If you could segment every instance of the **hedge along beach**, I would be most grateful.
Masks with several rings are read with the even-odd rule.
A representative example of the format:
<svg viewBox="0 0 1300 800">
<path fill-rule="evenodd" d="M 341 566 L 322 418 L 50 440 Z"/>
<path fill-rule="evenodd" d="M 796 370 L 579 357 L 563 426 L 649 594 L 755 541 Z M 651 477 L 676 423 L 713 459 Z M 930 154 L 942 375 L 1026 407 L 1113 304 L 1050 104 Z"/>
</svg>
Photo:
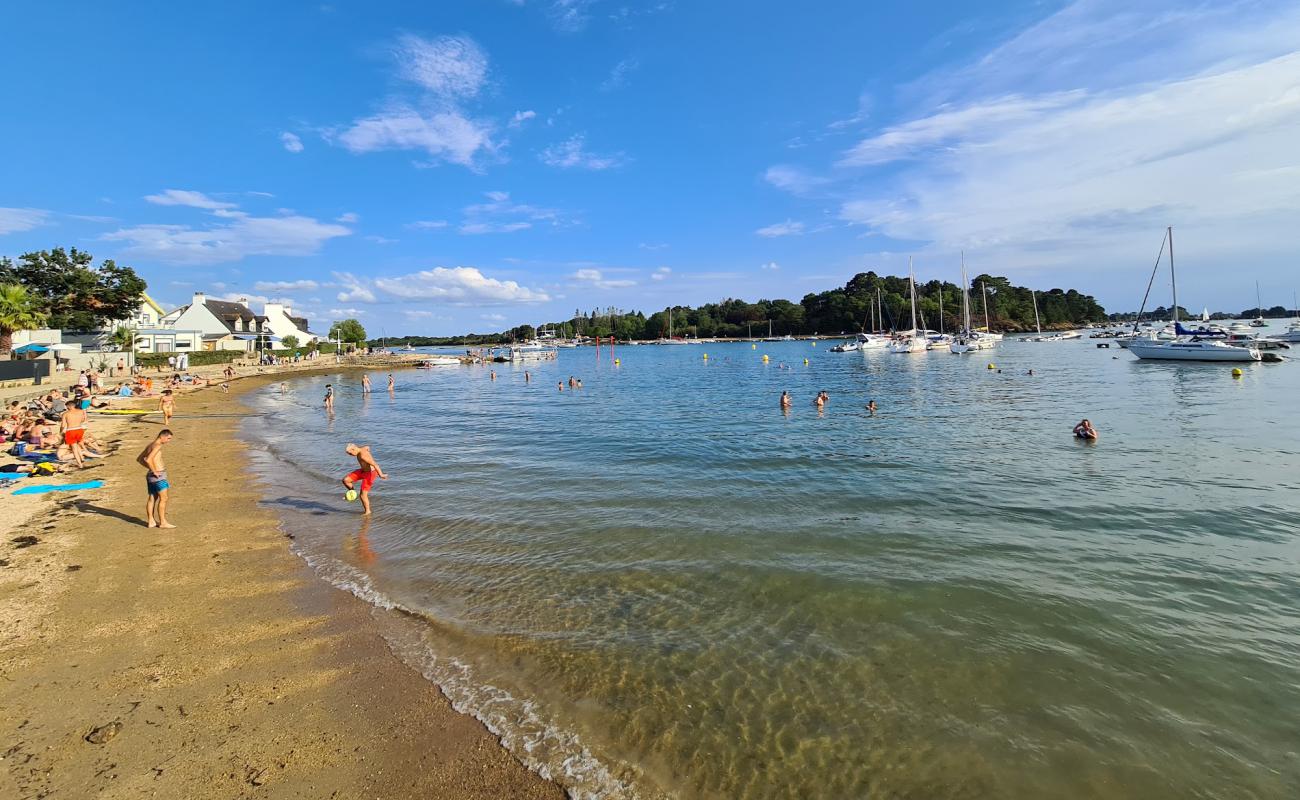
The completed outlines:
<svg viewBox="0 0 1300 800">
<path fill-rule="evenodd" d="M 284 381 L 289 371 L 270 370 L 232 381 L 230 395 L 214 387 L 181 395 L 167 462 L 173 489 L 169 516 L 179 528 L 165 533 L 143 527 L 144 485 L 134 457 L 160 428 L 153 416 L 134 422 L 97 416 L 91 422 L 114 447 L 95 474 L 107 484 L 96 492 L 28 499 L 31 514 L 25 521 L 10 516 L 0 560 L 0 727 L 7 737 L 0 769 L 0 797 L 135 797 L 145 793 L 174 797 L 562 797 L 562 791 L 521 766 L 478 721 L 455 712 L 434 685 L 394 657 L 374 626 L 368 605 L 321 582 L 290 549 L 277 517 L 259 504 L 260 481 L 247 472 L 245 446 L 235 437 L 244 408 L 239 395 Z M 409 365 L 410 360 L 373 361 L 367 368 L 387 371 Z M 352 376 L 361 365 L 354 361 L 327 370 Z"/>
</svg>

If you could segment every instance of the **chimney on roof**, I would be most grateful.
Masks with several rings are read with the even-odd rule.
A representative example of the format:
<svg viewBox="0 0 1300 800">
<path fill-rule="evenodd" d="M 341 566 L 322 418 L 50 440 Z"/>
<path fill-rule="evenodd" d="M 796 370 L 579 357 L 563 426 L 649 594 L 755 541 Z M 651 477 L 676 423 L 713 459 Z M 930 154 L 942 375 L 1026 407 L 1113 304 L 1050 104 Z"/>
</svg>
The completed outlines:
<svg viewBox="0 0 1300 800">
<path fill-rule="evenodd" d="M 248 303 L 248 299 L 245 297 L 241 297 L 238 299 L 238 303 L 246 306 Z"/>
<path fill-rule="evenodd" d="M 206 300 L 204 292 L 196 292 L 193 294 L 192 305 L 205 305 Z"/>
</svg>

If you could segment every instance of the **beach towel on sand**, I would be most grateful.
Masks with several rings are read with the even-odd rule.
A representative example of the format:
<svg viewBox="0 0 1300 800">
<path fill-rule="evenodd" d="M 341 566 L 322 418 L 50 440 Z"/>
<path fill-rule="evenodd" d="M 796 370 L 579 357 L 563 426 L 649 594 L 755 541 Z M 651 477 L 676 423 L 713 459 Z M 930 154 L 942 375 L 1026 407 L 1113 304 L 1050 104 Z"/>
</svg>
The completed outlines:
<svg viewBox="0 0 1300 800">
<path fill-rule="evenodd" d="M 88 482 L 76 484 L 47 484 L 31 485 L 20 488 L 13 492 L 14 495 L 39 494 L 58 491 L 69 491 L 100 488 L 104 485 L 103 481 L 96 480 Z"/>
</svg>

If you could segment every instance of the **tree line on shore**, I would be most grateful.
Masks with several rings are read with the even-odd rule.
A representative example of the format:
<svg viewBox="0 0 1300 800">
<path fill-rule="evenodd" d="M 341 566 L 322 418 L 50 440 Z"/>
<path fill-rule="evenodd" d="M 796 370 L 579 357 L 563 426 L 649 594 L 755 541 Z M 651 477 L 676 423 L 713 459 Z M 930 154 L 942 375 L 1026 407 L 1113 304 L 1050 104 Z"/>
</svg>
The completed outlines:
<svg viewBox="0 0 1300 800">
<path fill-rule="evenodd" d="M 732 298 L 695 307 L 677 305 L 650 313 L 612 308 L 578 311 L 570 319 L 547 322 L 540 326 L 562 338 L 581 336 L 644 340 L 662 338 L 671 334 L 677 337 L 722 338 L 759 337 L 771 335 L 829 335 L 909 329 L 911 324 L 909 281 L 906 276 L 880 276 L 873 271 L 856 275 L 842 287 L 805 295 L 799 303 L 784 299 L 748 301 Z M 986 297 L 990 328 L 1003 331 L 1034 330 L 1035 326 L 1033 290 L 1013 285 L 1007 278 L 983 274 L 974 278 L 969 286 L 972 321 L 976 327 L 984 326 Z M 1074 289 L 1037 292 L 1038 313 L 1043 329 L 1069 327 L 1107 319 L 1106 312 L 1093 298 Z M 924 327 L 954 331 L 962 328 L 962 286 L 944 281 L 934 280 L 917 284 L 918 312 Z M 534 338 L 540 328 L 521 324 L 504 332 L 447 337 L 405 337 L 387 340 L 388 344 L 420 346 L 443 345 L 491 345 Z"/>
</svg>

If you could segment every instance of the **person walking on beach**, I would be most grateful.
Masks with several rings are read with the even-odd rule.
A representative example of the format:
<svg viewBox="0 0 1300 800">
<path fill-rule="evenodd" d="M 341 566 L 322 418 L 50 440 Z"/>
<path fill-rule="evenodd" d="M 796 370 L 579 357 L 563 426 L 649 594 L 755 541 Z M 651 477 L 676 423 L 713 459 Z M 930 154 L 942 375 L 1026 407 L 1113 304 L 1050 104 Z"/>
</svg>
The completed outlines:
<svg viewBox="0 0 1300 800">
<path fill-rule="evenodd" d="M 368 374 L 363 374 L 362 381 L 362 390 L 363 394 L 367 394 L 371 393 L 371 382 Z"/>
<path fill-rule="evenodd" d="M 360 485 L 359 494 L 365 515 L 371 515 L 371 507 L 369 497 L 369 493 L 376 478 L 387 480 L 389 476 L 384 473 L 371 454 L 369 446 L 360 446 L 349 442 L 345 449 L 348 454 L 355 457 L 358 463 L 358 468 L 343 478 L 342 483 L 351 492 L 359 481 Z"/>
<path fill-rule="evenodd" d="M 81 402 L 66 406 L 64 411 L 60 417 L 60 431 L 63 442 L 68 446 L 79 468 L 84 467 L 84 453 L 82 444 L 85 434 L 87 423 L 87 414 Z"/>
<path fill-rule="evenodd" d="M 169 485 L 161 448 L 172 439 L 173 435 L 169 429 L 163 429 L 153 441 L 137 456 L 137 462 L 146 468 L 146 479 L 148 495 L 146 505 L 147 527 L 170 529 L 177 527 L 167 521 L 166 513 Z"/>
<path fill-rule="evenodd" d="M 169 425 L 176 408 L 174 395 L 171 389 L 164 389 L 161 394 L 159 405 L 159 409 L 162 413 L 164 417 L 164 425 Z"/>
</svg>

